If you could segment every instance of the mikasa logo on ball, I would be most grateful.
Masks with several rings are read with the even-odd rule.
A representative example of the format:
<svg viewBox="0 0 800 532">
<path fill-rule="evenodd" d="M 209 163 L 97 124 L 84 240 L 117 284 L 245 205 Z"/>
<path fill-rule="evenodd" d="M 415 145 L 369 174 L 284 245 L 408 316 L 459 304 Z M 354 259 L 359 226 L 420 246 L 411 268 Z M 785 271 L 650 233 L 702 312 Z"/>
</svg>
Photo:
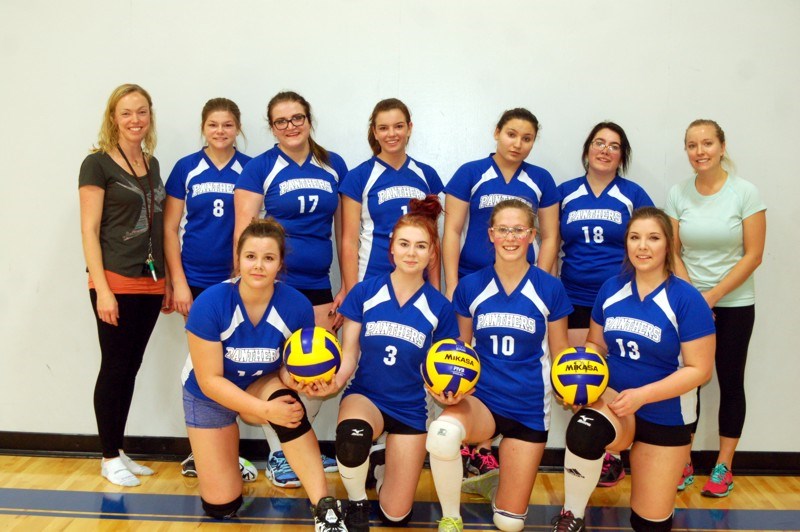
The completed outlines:
<svg viewBox="0 0 800 532">
<path fill-rule="evenodd" d="M 464 356 L 460 356 L 450 353 L 444 355 L 444 360 L 448 362 L 456 362 L 473 367 L 475 366 L 476 362 L 474 358 Z M 463 375 L 463 368 L 453 367 L 454 371 L 459 370 Z"/>
<path fill-rule="evenodd" d="M 586 361 L 575 361 L 577 362 L 572 362 L 565 365 L 566 372 L 598 372 L 600 368 L 596 364 Z"/>
</svg>

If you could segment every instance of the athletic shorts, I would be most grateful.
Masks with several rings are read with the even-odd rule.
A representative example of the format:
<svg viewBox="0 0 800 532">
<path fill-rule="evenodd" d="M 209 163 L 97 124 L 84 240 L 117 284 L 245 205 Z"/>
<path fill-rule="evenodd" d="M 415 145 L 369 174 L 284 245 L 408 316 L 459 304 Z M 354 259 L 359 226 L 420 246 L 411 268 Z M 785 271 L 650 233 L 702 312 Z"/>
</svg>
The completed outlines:
<svg viewBox="0 0 800 532">
<path fill-rule="evenodd" d="M 229 426 L 235 423 L 238 413 L 210 400 L 199 398 L 190 393 L 183 387 L 183 401 L 186 427 L 195 428 L 221 428 Z"/>
<path fill-rule="evenodd" d="M 506 438 L 511 438 L 533 443 L 546 443 L 548 438 L 548 431 L 540 431 L 526 426 L 515 420 L 492 413 L 496 427 L 494 433 L 490 439 L 494 439 L 501 434 Z"/>
<path fill-rule="evenodd" d="M 332 293 L 330 289 L 297 289 L 301 293 L 311 302 L 312 306 L 316 306 L 333 303 L 333 298 Z"/>
<path fill-rule="evenodd" d="M 568 328 L 573 329 L 580 329 L 589 328 L 591 319 L 592 307 L 577 305 L 573 305 L 573 312 L 568 317 Z"/>
<path fill-rule="evenodd" d="M 686 425 L 670 426 L 657 424 L 646 421 L 635 415 L 635 429 L 634 442 L 638 441 L 653 445 L 669 447 L 677 447 L 691 444 L 691 425 Z"/>
<path fill-rule="evenodd" d="M 192 295 L 193 300 L 198 298 L 201 293 L 205 291 L 207 287 L 203 287 L 191 286 L 190 284 L 189 288 Z"/>
<path fill-rule="evenodd" d="M 381 411 L 381 414 L 383 418 L 384 426 L 384 431 L 390 434 L 394 434 L 413 435 L 424 434 L 428 431 L 422 430 L 418 430 L 392 417 Z"/>
</svg>

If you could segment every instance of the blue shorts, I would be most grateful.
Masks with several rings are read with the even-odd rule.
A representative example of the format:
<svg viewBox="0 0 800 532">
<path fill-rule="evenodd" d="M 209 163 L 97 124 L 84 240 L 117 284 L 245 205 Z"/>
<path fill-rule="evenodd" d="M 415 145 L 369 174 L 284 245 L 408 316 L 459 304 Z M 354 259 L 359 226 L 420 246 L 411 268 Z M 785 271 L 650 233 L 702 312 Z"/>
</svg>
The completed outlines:
<svg viewBox="0 0 800 532">
<path fill-rule="evenodd" d="M 183 402 L 186 426 L 193 428 L 221 428 L 229 426 L 235 423 L 238 413 L 210 400 L 199 398 L 190 393 L 183 387 Z"/>
</svg>

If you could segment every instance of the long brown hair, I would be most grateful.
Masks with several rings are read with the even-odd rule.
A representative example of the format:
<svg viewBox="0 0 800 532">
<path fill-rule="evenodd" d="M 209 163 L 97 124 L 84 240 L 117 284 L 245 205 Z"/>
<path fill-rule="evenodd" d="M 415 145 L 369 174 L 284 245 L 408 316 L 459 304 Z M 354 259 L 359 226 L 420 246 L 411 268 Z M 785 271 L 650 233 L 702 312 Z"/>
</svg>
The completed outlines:
<svg viewBox="0 0 800 532">
<path fill-rule="evenodd" d="M 284 260 L 286 245 L 286 235 L 283 226 L 272 217 L 268 217 L 264 219 L 253 219 L 240 236 L 236 248 L 236 255 L 238 259 L 241 254 L 246 240 L 250 238 L 271 238 L 275 240 L 278 245 L 281 263 L 280 273 L 286 268 Z"/>
<path fill-rule="evenodd" d="M 658 223 L 666 241 L 666 253 L 664 269 L 668 275 L 672 275 L 675 271 L 674 246 L 674 235 L 672 223 L 668 215 L 662 210 L 655 207 L 642 207 L 635 210 L 632 214 L 626 228 L 624 240 L 626 246 L 626 250 L 623 261 L 623 270 L 631 273 L 635 271 L 627 252 L 627 242 L 631 226 L 635 221 L 645 219 L 653 219 Z"/>
<path fill-rule="evenodd" d="M 370 147 L 375 157 L 382 152 L 380 144 L 375 136 L 374 131 L 376 119 L 379 113 L 398 109 L 404 114 L 407 124 L 411 124 L 411 115 L 409 109 L 401 100 L 394 98 L 390 98 L 379 101 L 375 106 L 370 117 L 367 139 Z"/>
<path fill-rule="evenodd" d="M 233 116 L 237 131 L 237 133 L 247 140 L 242 130 L 241 121 L 241 113 L 237 104 L 228 98 L 218 97 L 207 101 L 202 110 L 201 117 L 201 134 L 202 134 L 205 124 L 210 114 L 218 111 L 230 113 Z"/>
<path fill-rule="evenodd" d="M 311 107 L 307 100 L 297 93 L 292 91 L 282 91 L 275 95 L 269 102 L 267 108 L 267 119 L 271 128 L 273 120 L 272 113 L 275 104 L 286 102 L 294 102 L 298 103 L 302 106 L 312 133 L 313 131 L 313 123 Z M 310 132 L 308 140 L 310 151 L 315 159 L 321 164 L 326 165 L 330 165 L 330 157 L 328 151 L 316 142 Z"/>
</svg>

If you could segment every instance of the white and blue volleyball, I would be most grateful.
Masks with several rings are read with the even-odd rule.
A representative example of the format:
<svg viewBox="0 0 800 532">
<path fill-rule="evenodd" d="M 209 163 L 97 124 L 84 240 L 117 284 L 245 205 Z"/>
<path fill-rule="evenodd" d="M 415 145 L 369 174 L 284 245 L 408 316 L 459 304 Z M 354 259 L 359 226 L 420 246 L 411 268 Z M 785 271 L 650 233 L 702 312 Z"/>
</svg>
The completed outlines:
<svg viewBox="0 0 800 532">
<path fill-rule="evenodd" d="M 307 327 L 296 331 L 286 340 L 283 350 L 283 359 L 288 371 L 297 382 L 308 383 L 319 380 L 329 382 L 341 365 L 341 348 L 336 336 L 321 327 Z"/>
<path fill-rule="evenodd" d="M 427 354 L 426 360 L 421 366 L 421 372 L 424 382 L 430 390 L 437 394 L 450 392 L 454 395 L 458 393 L 465 393 L 471 390 L 476 384 L 480 375 L 480 363 L 478 355 L 472 347 L 457 339 L 444 339 L 432 345 Z"/>
</svg>

